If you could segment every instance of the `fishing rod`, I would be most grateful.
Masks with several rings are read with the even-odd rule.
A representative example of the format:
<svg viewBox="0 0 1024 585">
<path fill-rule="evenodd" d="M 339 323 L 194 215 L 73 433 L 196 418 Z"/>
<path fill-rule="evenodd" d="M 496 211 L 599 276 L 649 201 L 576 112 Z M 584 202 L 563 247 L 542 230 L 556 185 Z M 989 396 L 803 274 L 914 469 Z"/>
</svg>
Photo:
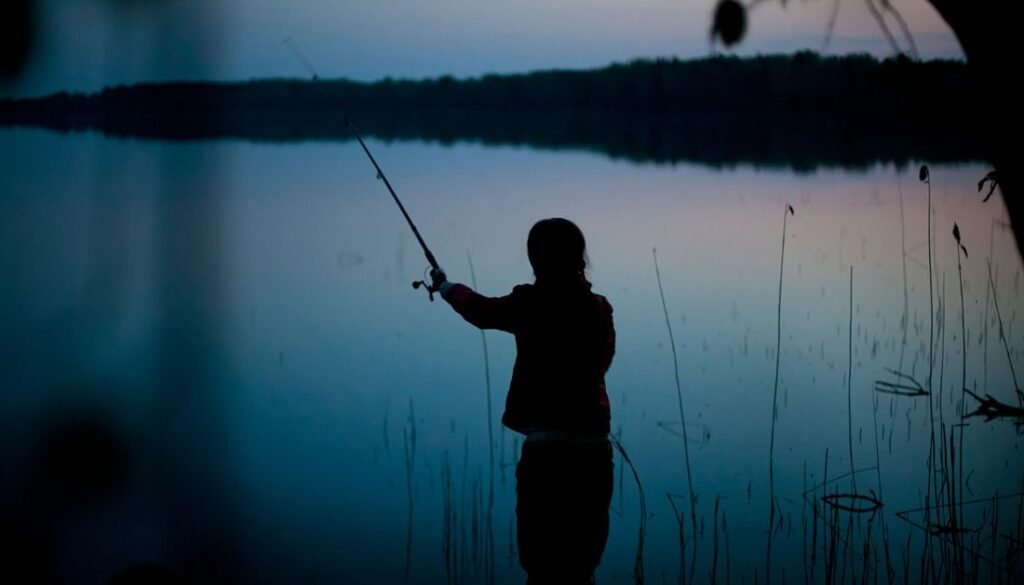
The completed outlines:
<svg viewBox="0 0 1024 585">
<path fill-rule="evenodd" d="M 374 167 L 377 173 L 376 177 L 383 182 L 400 210 L 416 238 L 428 262 L 433 270 L 440 272 L 441 270 L 439 265 L 401 201 L 383 171 L 347 115 L 344 119 L 348 129 L 360 145 Z M 413 289 L 418 289 L 422 286 L 427 290 L 430 301 L 434 301 L 434 294 L 438 290 L 423 279 L 412 283 Z"/>
<path fill-rule="evenodd" d="M 343 116 L 346 126 L 349 131 L 358 142 L 376 170 L 376 177 L 384 183 L 388 190 L 414 234 L 425 256 L 433 271 L 441 272 L 440 267 L 433 254 L 428 247 L 415 224 L 409 215 L 386 176 L 353 124 L 348 117 Z M 302 52 L 295 45 L 289 36 L 283 42 L 299 62 L 311 73 L 313 81 L 317 81 L 319 77 L 312 65 Z M 425 288 L 432 303 L 434 299 L 434 294 L 438 289 L 424 279 L 412 282 L 413 289 Z"/>
</svg>

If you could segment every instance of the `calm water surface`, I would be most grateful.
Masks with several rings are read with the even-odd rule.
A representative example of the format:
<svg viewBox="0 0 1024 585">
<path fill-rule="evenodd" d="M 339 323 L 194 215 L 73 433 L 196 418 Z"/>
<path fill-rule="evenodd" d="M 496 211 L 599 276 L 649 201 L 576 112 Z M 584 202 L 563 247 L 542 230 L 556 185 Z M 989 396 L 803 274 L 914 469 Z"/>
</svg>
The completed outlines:
<svg viewBox="0 0 1024 585">
<path fill-rule="evenodd" d="M 515 351 L 511 336 L 488 332 L 491 410 L 481 336 L 446 306 L 409 287 L 427 264 L 372 168 L 354 143 L 256 144 L 230 141 L 167 143 L 5 129 L 0 135 L 0 364 L 3 475 L 0 488 L 11 527 L 61 580 L 97 584 L 128 565 L 154 561 L 186 576 L 254 581 L 459 582 L 523 582 L 514 544 L 515 468 L 522 437 L 498 425 Z M 696 494 L 698 525 L 696 581 L 764 582 L 767 563 L 774 582 L 875 579 L 888 583 L 886 551 L 898 582 L 919 579 L 931 431 L 963 455 L 963 543 L 977 579 L 1008 578 L 1006 552 L 1020 542 L 1022 486 L 1021 436 L 1011 420 L 969 419 L 960 436 L 961 386 L 1015 404 L 1013 380 L 988 284 L 990 261 L 1011 356 L 1019 370 L 1024 339 L 1019 259 L 999 195 L 983 205 L 976 186 L 989 167 L 976 164 L 932 166 L 935 326 L 929 322 L 927 186 L 918 181 L 918 167 L 816 172 L 629 163 L 582 152 L 373 141 L 369 143 L 452 280 L 471 282 L 470 257 L 480 291 L 499 295 L 532 278 L 525 252 L 525 234 L 536 219 L 561 215 L 576 220 L 588 237 L 592 282 L 614 305 L 619 348 L 607 379 L 615 430 L 635 465 L 646 496 L 645 571 L 648 583 L 678 582 L 680 567 L 678 508 L 689 540 L 689 488 Z M 48 448 L 85 423 L 99 428 L 116 444 L 116 470 L 87 484 L 88 499 L 46 489 Z M 597 576 L 602 584 L 633 580 L 641 515 L 638 488 L 622 458 L 616 455 L 609 543 Z M 774 466 L 776 511 L 770 532 L 769 456 L 783 216 L 787 202 L 796 213 L 787 219 Z M 688 485 L 672 356 L 651 253 L 655 246 L 676 346 L 692 476 Z M 876 380 L 897 381 L 887 369 L 904 371 L 932 390 L 932 426 L 928 397 L 895 397 L 874 391 Z M 820 497 L 855 492 L 884 504 L 874 515 L 835 512 Z M 970 254 L 962 259 L 966 370 L 962 366 L 961 303 L 953 222 Z M 838 564 L 827 567 L 830 526 L 838 526 Z M 935 342 L 935 366 L 929 383 L 929 336 Z M 694 543 L 686 541 L 686 572 Z"/>
</svg>

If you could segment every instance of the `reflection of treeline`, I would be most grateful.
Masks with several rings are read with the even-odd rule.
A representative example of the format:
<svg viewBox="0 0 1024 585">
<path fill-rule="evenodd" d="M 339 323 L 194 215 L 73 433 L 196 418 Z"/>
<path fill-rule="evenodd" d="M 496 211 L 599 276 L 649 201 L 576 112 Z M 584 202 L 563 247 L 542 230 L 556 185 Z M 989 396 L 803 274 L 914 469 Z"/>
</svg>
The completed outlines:
<svg viewBox="0 0 1024 585">
<path fill-rule="evenodd" d="M 271 140 L 329 139 L 347 136 L 340 114 L 349 112 L 364 132 L 384 138 L 475 141 L 589 149 L 640 160 L 668 161 L 693 160 L 710 163 L 757 162 L 805 167 L 820 164 L 855 165 L 920 158 L 958 160 L 978 158 L 977 146 L 968 134 L 970 104 L 965 64 L 953 61 L 914 62 L 904 59 L 879 61 L 869 56 L 823 57 L 809 52 L 788 56 L 642 61 L 585 71 L 549 71 L 458 80 L 448 77 L 420 81 L 260 80 L 241 83 L 169 83 L 114 87 L 95 94 L 59 94 L 31 100 L 0 101 L 0 124 L 36 125 L 58 129 L 97 129 L 107 133 L 168 138 L 237 137 Z"/>
</svg>

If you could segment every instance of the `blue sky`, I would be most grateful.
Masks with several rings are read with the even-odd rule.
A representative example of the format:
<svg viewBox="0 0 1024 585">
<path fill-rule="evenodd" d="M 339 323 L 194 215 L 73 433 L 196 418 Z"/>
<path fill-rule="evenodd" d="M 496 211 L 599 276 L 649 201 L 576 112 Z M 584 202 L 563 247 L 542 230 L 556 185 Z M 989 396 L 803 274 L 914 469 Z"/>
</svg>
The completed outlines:
<svg viewBox="0 0 1024 585">
<path fill-rule="evenodd" d="M 36 95 L 62 90 L 94 90 L 110 84 L 183 79 L 237 80 L 258 77 L 302 77 L 306 70 L 281 42 L 290 37 L 323 77 L 341 76 L 366 80 L 391 77 L 468 76 L 549 68 L 586 68 L 643 57 L 701 57 L 711 53 L 708 33 L 715 0 L 350 0 L 41 0 L 38 37 L 35 55 L 18 82 L 0 87 L 2 95 Z M 747 38 L 734 52 L 742 55 L 824 48 L 828 20 L 835 6 L 830 0 L 766 1 L 751 12 Z M 893 54 L 863 2 L 840 0 L 835 30 L 827 53 L 868 52 L 881 56 Z M 922 57 L 958 57 L 962 55 L 953 35 L 925 0 L 892 0 L 906 17 Z"/>
</svg>

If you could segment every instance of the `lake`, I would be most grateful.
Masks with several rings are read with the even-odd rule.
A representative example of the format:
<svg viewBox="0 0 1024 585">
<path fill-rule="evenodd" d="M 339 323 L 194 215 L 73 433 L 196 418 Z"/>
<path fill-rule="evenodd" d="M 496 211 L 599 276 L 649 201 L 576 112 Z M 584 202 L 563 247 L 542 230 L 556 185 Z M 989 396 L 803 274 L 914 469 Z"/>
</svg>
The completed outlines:
<svg viewBox="0 0 1024 585">
<path fill-rule="evenodd" d="M 0 133 L 0 364 L 0 492 L 14 570 L 67 582 L 102 583 L 129 566 L 152 562 L 190 580 L 264 582 L 439 583 L 522 583 L 515 532 L 515 466 L 523 438 L 498 422 L 516 350 L 510 335 L 482 334 L 409 283 L 425 277 L 426 260 L 368 160 L 354 142 L 159 141 L 7 128 Z M 976 184 L 991 168 L 979 162 L 930 164 L 930 186 L 919 180 L 919 164 L 794 169 L 750 163 L 711 166 L 616 159 L 589 150 L 369 139 L 373 151 L 449 277 L 495 296 L 533 279 L 524 247 L 532 223 L 553 215 L 573 219 L 587 235 L 591 282 L 613 304 L 618 349 L 607 379 L 614 434 L 632 462 L 645 499 L 621 451 L 615 454 L 610 533 L 596 582 L 632 583 L 642 529 L 642 571 L 647 582 L 706 582 L 917 582 L 963 565 L 973 581 L 1020 579 L 1024 477 L 1019 418 L 960 418 L 979 406 L 962 388 L 1016 407 L 1014 375 L 1024 347 L 1020 261 L 999 193 L 985 204 Z M 679 386 L 654 263 L 654 247 L 678 364 Z M 933 280 L 929 295 L 929 186 L 932 200 Z M 954 222 L 962 235 L 962 294 Z M 785 252 L 779 299 L 784 217 Z"/>
</svg>

